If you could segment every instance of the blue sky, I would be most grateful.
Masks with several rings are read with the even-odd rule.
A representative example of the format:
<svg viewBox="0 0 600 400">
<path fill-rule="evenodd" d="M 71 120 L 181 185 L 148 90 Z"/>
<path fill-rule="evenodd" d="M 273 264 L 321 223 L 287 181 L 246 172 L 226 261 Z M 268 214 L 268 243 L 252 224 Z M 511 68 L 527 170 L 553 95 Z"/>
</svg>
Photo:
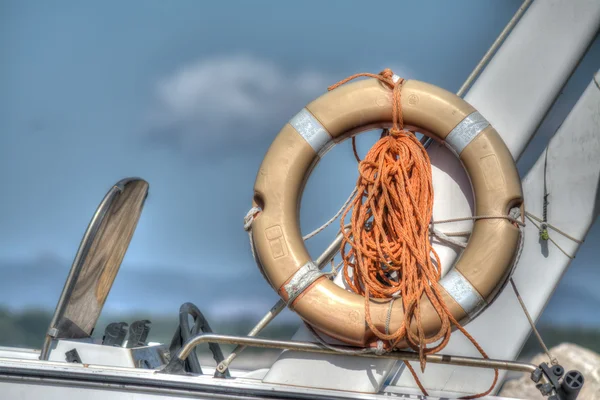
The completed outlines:
<svg viewBox="0 0 600 400">
<path fill-rule="evenodd" d="M 150 183 L 150 196 L 106 308 L 113 310 L 127 310 L 149 304 L 163 312 L 175 312 L 180 302 L 191 301 L 203 305 L 224 291 L 231 280 L 236 288 L 224 309 L 235 311 L 242 295 L 247 297 L 246 307 L 260 312 L 277 298 L 253 265 L 241 219 L 249 207 L 255 175 L 267 147 L 284 123 L 303 105 L 326 90 L 326 86 L 359 71 L 377 72 L 388 66 L 404 77 L 421 79 L 455 92 L 519 6 L 521 1 L 382 1 L 376 7 L 357 1 L 313 1 L 291 2 L 261 1 L 64 1 L 1 1 L 0 7 L 0 183 L 3 187 L 0 211 L 0 266 L 7 282 L 0 294 L 0 302 L 15 307 L 26 305 L 53 307 L 89 219 L 110 185 L 126 176 L 141 176 Z M 340 206 L 355 182 L 356 166 L 347 143 L 328 154 L 309 181 L 303 202 L 302 228 L 306 232 L 318 226 Z M 600 45 L 595 44 L 520 164 L 525 173 L 598 67 Z M 573 283 L 594 272 L 589 266 L 600 254 L 588 244 L 600 238 L 596 227 L 558 291 L 581 292 Z M 331 229 L 309 246 L 316 253 L 335 232 Z M 31 296 L 31 280 L 36 279 L 36 296 Z M 139 289 L 141 280 L 150 289 L 146 292 Z M 179 281 L 186 288 L 174 293 Z"/>
</svg>

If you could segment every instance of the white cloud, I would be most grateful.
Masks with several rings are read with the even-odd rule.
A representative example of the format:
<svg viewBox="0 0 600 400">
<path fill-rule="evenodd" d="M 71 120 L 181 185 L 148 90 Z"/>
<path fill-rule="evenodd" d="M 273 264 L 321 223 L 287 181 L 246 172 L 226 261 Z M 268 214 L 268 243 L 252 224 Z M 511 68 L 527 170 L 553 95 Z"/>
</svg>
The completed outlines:
<svg viewBox="0 0 600 400">
<path fill-rule="evenodd" d="M 318 71 L 306 71 L 291 72 L 272 62 L 247 55 L 235 55 L 204 59 L 182 68 L 159 82 L 156 89 L 158 107 L 151 117 L 149 132 L 152 138 L 185 149 L 210 149 L 229 143 L 246 144 L 259 138 L 273 138 L 283 125 L 287 121 L 307 103 L 327 90 L 327 86 L 335 82 L 335 78 Z"/>
</svg>

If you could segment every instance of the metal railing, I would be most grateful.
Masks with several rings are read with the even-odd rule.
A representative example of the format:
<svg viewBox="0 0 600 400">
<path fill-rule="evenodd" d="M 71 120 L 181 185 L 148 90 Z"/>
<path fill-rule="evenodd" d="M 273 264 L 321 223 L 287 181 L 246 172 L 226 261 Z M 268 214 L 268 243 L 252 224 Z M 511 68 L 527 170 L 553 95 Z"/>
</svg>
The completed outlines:
<svg viewBox="0 0 600 400">
<path fill-rule="evenodd" d="M 269 339 L 253 337 L 243 337 L 215 334 L 199 334 L 186 341 L 180 350 L 172 356 L 168 364 L 162 369 L 160 373 L 176 374 L 184 371 L 184 361 L 198 345 L 205 343 L 233 344 L 233 345 L 296 351 L 336 355 L 342 354 L 337 351 L 316 343 L 308 342 Z M 446 364 L 458 366 L 482 368 L 531 373 L 539 367 L 533 364 L 514 361 L 487 359 L 449 355 L 433 354 L 425 357 L 427 363 L 440 364 Z M 415 352 L 403 351 L 394 351 L 378 355 L 371 353 L 342 353 L 347 356 L 390 359 L 402 361 L 419 361 L 419 354 Z M 348 350 L 356 350 L 356 348 L 348 347 L 339 347 Z"/>
</svg>

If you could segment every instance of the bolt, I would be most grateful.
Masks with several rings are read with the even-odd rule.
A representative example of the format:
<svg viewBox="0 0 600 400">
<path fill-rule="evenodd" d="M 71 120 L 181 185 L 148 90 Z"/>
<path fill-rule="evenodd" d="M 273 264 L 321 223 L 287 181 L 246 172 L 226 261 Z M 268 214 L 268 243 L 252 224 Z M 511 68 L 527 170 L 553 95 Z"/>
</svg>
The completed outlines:
<svg viewBox="0 0 600 400">
<path fill-rule="evenodd" d="M 563 368 L 559 365 L 557 365 L 552 368 L 552 373 L 558 377 L 562 376 L 564 372 Z"/>
</svg>

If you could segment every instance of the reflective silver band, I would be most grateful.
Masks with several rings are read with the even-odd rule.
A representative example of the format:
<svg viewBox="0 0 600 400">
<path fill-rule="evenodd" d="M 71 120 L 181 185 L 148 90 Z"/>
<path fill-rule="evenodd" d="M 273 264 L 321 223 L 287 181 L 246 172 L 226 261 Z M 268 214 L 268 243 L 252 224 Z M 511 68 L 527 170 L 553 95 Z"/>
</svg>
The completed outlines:
<svg viewBox="0 0 600 400">
<path fill-rule="evenodd" d="M 453 150 L 459 156 L 467 145 L 482 131 L 490 125 L 488 121 L 478 112 L 476 111 L 466 117 L 449 133 L 445 140 L 447 146 Z"/>
<path fill-rule="evenodd" d="M 297 297 L 317 279 L 324 275 L 319 269 L 315 263 L 311 261 L 309 261 L 295 273 L 291 280 L 286 284 L 284 285 L 284 289 L 288 298 L 287 303 L 289 307 Z"/>
<path fill-rule="evenodd" d="M 315 151 L 317 154 L 321 154 L 329 150 L 334 144 L 332 138 L 327 131 L 317 119 L 304 107 L 300 112 L 293 117 L 289 122 L 294 129 L 302 136 Z"/>
<path fill-rule="evenodd" d="M 461 273 L 455 269 L 451 269 L 440 281 L 440 284 L 448 293 L 463 309 L 470 319 L 474 318 L 481 311 L 485 308 L 487 304 L 485 300 L 466 278 Z"/>
<path fill-rule="evenodd" d="M 395 74 L 393 74 L 392 79 L 393 83 L 396 83 L 401 79 L 400 76 L 399 76 Z"/>
</svg>

